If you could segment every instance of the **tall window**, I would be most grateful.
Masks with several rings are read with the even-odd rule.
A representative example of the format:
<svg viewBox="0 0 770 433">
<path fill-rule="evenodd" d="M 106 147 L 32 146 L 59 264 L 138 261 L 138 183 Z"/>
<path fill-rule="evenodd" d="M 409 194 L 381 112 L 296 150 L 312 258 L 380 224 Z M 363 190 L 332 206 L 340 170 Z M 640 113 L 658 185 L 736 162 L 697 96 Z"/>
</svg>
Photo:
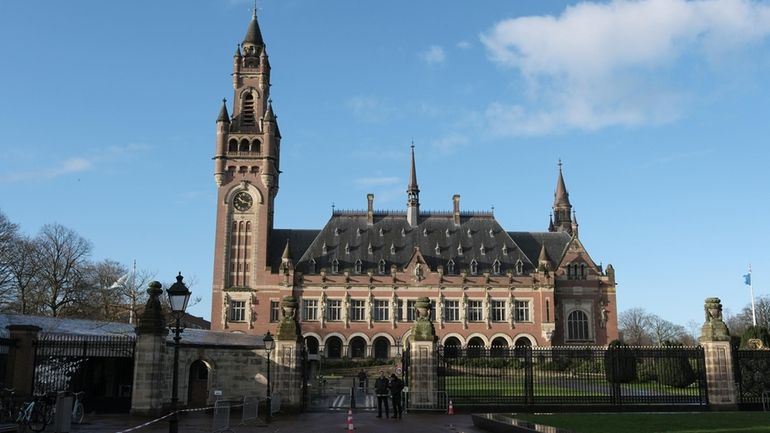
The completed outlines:
<svg viewBox="0 0 770 433">
<path fill-rule="evenodd" d="M 411 300 L 407 300 L 407 321 L 412 323 L 415 319 L 416 312 L 415 311 L 416 300 L 412 299 Z"/>
<path fill-rule="evenodd" d="M 404 302 L 402 299 L 398 299 L 397 302 L 397 309 L 395 313 L 397 322 L 398 321 L 403 321 L 403 312 Z"/>
<path fill-rule="evenodd" d="M 506 301 L 502 300 L 491 300 L 491 316 L 492 314 L 491 320 L 495 322 L 502 322 L 506 320 Z"/>
<path fill-rule="evenodd" d="M 447 264 L 447 274 L 450 275 L 454 274 L 455 270 L 455 263 L 454 261 L 450 259 Z"/>
<path fill-rule="evenodd" d="M 444 300 L 444 319 L 448 322 L 459 321 L 459 300 Z"/>
<path fill-rule="evenodd" d="M 467 304 L 467 320 L 473 322 L 477 322 L 482 320 L 482 300 L 469 300 Z"/>
<path fill-rule="evenodd" d="M 382 275 L 383 274 L 385 274 L 386 270 L 386 263 L 385 261 L 381 259 L 378 264 L 378 273 Z"/>
<path fill-rule="evenodd" d="M 385 321 L 389 320 L 389 300 L 374 300 L 374 321 Z"/>
<path fill-rule="evenodd" d="M 326 299 L 326 315 L 327 315 L 326 319 L 330 321 L 342 321 L 342 305 L 341 300 L 337 299 Z"/>
<path fill-rule="evenodd" d="M 520 322 L 526 322 L 530 321 L 530 302 L 526 300 L 515 300 L 515 321 Z"/>
<path fill-rule="evenodd" d="M 252 125 L 255 123 L 255 119 L 254 104 L 255 104 L 253 94 L 247 93 L 243 96 L 242 105 L 242 109 L 241 113 L 243 122 L 243 124 L 248 125 Z"/>
<path fill-rule="evenodd" d="M 240 322 L 245 321 L 246 317 L 246 301 L 240 301 L 232 300 L 230 303 L 230 321 L 236 322 Z"/>
<path fill-rule="evenodd" d="M 318 321 L 318 300 L 314 299 L 303 299 L 302 312 L 302 319 L 306 321 Z"/>
<path fill-rule="evenodd" d="M 279 321 L 280 313 L 280 306 L 279 301 L 270 301 L 270 322 L 277 322 Z"/>
<path fill-rule="evenodd" d="M 478 264 L 476 260 L 474 259 L 473 259 L 470 264 L 470 271 L 471 275 L 476 275 L 478 272 Z"/>
<path fill-rule="evenodd" d="M 244 287 L 248 285 L 249 277 L 249 270 L 251 250 L 251 223 L 248 221 L 233 221 L 231 230 L 230 245 L 230 285 L 237 287 Z"/>
<path fill-rule="evenodd" d="M 354 299 L 350 301 L 350 317 L 349 315 L 351 321 L 365 321 L 365 300 Z"/>
<path fill-rule="evenodd" d="M 587 340 L 590 338 L 589 333 L 589 329 L 588 316 L 583 311 L 575 310 L 568 315 L 567 324 L 567 331 L 568 340 Z"/>
</svg>

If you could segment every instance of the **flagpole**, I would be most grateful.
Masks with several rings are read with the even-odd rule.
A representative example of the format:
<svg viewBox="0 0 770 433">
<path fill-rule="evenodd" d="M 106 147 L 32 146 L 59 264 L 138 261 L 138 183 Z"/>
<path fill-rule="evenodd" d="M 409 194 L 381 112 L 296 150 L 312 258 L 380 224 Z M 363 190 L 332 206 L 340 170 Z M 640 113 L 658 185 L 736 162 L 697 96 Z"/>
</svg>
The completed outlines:
<svg viewBox="0 0 770 433">
<path fill-rule="evenodd" d="M 757 325 L 756 321 L 755 304 L 753 288 L 753 282 L 751 276 L 751 266 L 749 263 L 749 284 L 751 296 L 752 310 L 752 314 L 753 326 Z"/>
</svg>

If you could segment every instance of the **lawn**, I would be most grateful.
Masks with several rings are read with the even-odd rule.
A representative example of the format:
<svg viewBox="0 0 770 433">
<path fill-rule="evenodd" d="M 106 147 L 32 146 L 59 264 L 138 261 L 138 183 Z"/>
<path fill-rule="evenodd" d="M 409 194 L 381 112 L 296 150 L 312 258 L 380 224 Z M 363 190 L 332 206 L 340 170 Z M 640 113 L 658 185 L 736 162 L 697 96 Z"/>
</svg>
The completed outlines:
<svg viewBox="0 0 770 433">
<path fill-rule="evenodd" d="M 701 412 L 697 413 L 649 413 L 571 414 L 516 414 L 512 417 L 566 429 L 576 433 L 615 433 L 619 432 L 642 433 L 770 433 L 770 414 L 763 412 Z"/>
</svg>

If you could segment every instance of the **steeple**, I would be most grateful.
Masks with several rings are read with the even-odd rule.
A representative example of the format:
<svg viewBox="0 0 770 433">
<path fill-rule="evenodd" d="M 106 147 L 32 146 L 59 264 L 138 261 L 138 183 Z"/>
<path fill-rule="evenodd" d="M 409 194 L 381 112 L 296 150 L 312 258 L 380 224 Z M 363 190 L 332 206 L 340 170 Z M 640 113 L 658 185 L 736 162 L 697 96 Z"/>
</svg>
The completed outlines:
<svg viewBox="0 0 770 433">
<path fill-rule="evenodd" d="M 253 15 L 242 44 L 244 48 L 244 51 L 249 52 L 254 48 L 263 46 L 264 42 L 262 36 L 258 22 L 257 17 L 256 9 L 255 8 Z"/>
<path fill-rule="evenodd" d="M 221 101 L 223 102 L 217 121 L 218 122 L 230 123 L 230 120 L 226 104 L 226 98 Z"/>
<path fill-rule="evenodd" d="M 559 169 L 559 173 L 556 188 L 554 195 L 553 214 L 554 217 L 552 230 L 549 226 L 549 231 L 564 232 L 572 233 L 572 226 L 571 215 L 572 207 L 569 200 L 569 197 L 563 176 L 561 159 L 558 163 Z"/>
<path fill-rule="evenodd" d="M 415 228 L 418 224 L 419 212 L 419 189 L 417 183 L 414 150 L 414 145 L 412 141 L 411 150 L 411 167 L 410 178 L 407 190 L 408 201 L 407 202 L 407 220 L 410 226 Z"/>
</svg>

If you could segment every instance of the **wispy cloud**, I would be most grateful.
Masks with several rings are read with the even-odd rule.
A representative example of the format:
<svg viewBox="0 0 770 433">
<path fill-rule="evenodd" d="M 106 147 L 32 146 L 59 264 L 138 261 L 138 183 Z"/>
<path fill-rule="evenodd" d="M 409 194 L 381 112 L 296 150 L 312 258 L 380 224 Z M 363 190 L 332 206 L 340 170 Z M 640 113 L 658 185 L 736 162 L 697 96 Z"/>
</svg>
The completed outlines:
<svg viewBox="0 0 770 433">
<path fill-rule="evenodd" d="M 594 130 L 612 126 L 632 126 L 672 122 L 683 114 L 692 89 L 672 78 L 676 69 L 684 66 L 684 60 L 701 59 L 714 66 L 722 53 L 739 53 L 750 44 L 765 40 L 770 34 L 770 5 L 750 0 L 614 0 L 607 3 L 585 2 L 566 8 L 560 16 L 531 16 L 505 20 L 496 24 L 480 38 L 493 62 L 516 71 L 525 80 L 528 100 L 515 103 L 496 101 L 487 108 L 486 117 L 492 132 L 503 135 L 536 134 L 550 133 L 566 129 Z"/>
<path fill-rule="evenodd" d="M 377 97 L 357 95 L 352 97 L 347 101 L 347 105 L 356 117 L 363 121 L 373 123 L 380 123 L 386 121 L 391 115 L 394 109 L 388 104 Z"/>
<path fill-rule="evenodd" d="M 434 65 L 443 64 L 446 60 L 446 54 L 444 50 L 441 46 L 433 45 L 425 51 L 419 53 L 419 58 L 423 61 L 429 65 Z"/>
<path fill-rule="evenodd" d="M 470 141 L 468 137 L 460 133 L 454 132 L 431 141 L 431 146 L 443 153 L 451 153 L 467 145 Z"/>
<path fill-rule="evenodd" d="M 466 41 L 461 41 L 456 44 L 457 48 L 465 50 L 466 49 L 468 49 L 472 47 L 472 45 L 470 42 Z"/>
<path fill-rule="evenodd" d="M 73 174 L 87 172 L 95 169 L 101 164 L 119 161 L 123 162 L 130 155 L 149 149 L 149 146 L 141 144 L 130 144 L 125 146 L 111 146 L 100 152 L 86 156 L 75 156 L 41 165 L 37 167 L 33 170 L 21 171 L 0 175 L 0 183 L 12 183 L 32 180 L 37 181 L 46 181 Z"/>
</svg>

